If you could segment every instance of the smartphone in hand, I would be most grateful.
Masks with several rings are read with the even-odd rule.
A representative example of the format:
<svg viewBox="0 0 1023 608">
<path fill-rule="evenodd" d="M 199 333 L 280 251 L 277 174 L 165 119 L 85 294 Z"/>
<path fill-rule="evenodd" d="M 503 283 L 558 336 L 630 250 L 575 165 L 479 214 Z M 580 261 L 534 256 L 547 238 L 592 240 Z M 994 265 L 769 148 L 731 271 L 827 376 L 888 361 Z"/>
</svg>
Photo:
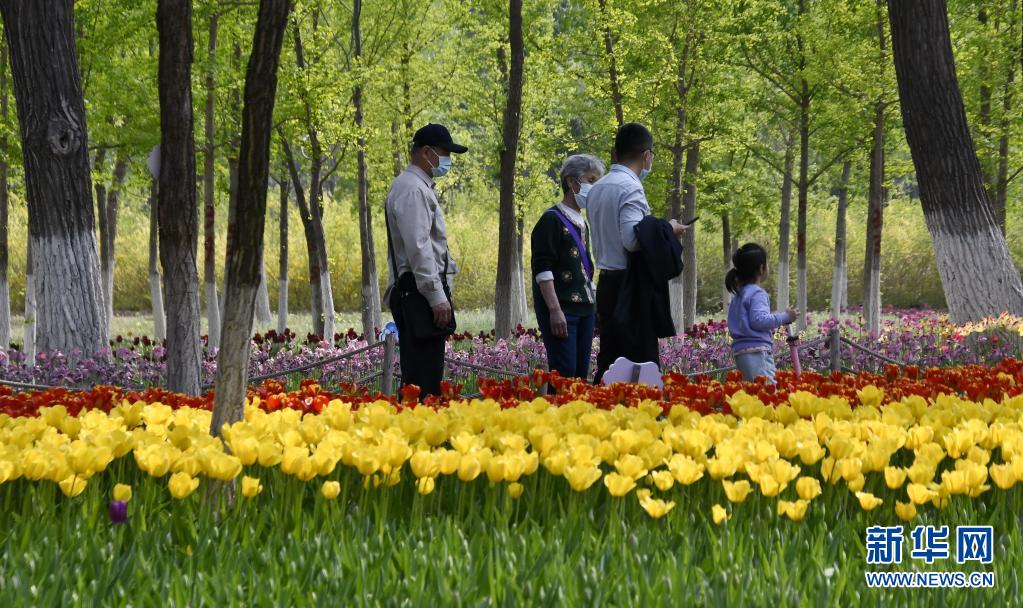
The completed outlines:
<svg viewBox="0 0 1023 608">
<path fill-rule="evenodd" d="M 694 216 L 693 218 L 687 221 L 679 222 L 684 226 L 691 226 L 696 223 L 699 219 L 699 216 Z"/>
</svg>

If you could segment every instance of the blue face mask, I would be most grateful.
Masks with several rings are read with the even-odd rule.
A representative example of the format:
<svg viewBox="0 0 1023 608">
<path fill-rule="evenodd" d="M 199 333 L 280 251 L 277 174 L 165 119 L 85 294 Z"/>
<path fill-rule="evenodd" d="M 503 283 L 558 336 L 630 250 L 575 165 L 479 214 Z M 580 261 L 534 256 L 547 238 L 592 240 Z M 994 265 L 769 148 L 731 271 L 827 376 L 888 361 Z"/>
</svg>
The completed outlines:
<svg viewBox="0 0 1023 608">
<path fill-rule="evenodd" d="M 580 190 L 574 194 L 575 200 L 578 206 L 582 209 L 586 207 L 586 202 L 588 194 L 592 187 L 592 184 L 588 183 L 580 183 Z"/>
<path fill-rule="evenodd" d="M 437 156 L 439 164 L 435 166 L 431 163 L 433 178 L 439 178 L 445 176 L 450 170 L 452 165 L 451 156 L 440 156 L 431 147 L 431 151 Z"/>
<path fill-rule="evenodd" d="M 638 176 L 641 181 L 645 180 L 647 176 L 651 173 L 652 166 L 653 155 L 651 151 L 651 168 L 642 168 Z"/>
</svg>

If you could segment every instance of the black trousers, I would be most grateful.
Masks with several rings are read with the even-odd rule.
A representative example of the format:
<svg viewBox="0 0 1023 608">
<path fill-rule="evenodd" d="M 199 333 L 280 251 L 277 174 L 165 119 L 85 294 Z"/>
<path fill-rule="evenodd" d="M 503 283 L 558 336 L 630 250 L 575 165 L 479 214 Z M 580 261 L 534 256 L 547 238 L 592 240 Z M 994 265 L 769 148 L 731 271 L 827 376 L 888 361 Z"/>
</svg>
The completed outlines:
<svg viewBox="0 0 1023 608">
<path fill-rule="evenodd" d="M 403 385 L 414 384 L 421 388 L 420 396 L 433 395 L 439 396 L 441 392 L 440 385 L 444 371 L 445 337 L 422 340 L 414 338 L 411 329 L 407 325 L 403 316 L 397 287 L 391 291 L 389 306 L 398 329 L 399 347 L 399 358 Z"/>
<path fill-rule="evenodd" d="M 624 281 L 624 271 L 608 271 L 602 270 L 599 277 L 596 296 L 597 324 L 600 340 L 600 346 L 597 358 L 597 367 L 594 383 L 599 385 L 603 375 L 619 356 L 638 363 L 652 361 L 660 366 L 659 347 L 657 339 L 637 339 L 637 335 L 646 335 L 650 332 L 636 332 L 635 328 L 642 324 L 649 323 L 649 319 L 630 319 L 629 323 L 634 325 L 623 327 L 614 320 L 614 314 Z"/>
</svg>

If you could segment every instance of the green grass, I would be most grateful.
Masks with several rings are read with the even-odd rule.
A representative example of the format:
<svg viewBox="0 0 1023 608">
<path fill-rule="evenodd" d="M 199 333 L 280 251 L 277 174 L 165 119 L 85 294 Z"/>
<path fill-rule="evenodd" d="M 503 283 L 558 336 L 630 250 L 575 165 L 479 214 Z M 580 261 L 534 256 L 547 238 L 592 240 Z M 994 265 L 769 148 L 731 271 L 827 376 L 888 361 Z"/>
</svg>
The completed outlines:
<svg viewBox="0 0 1023 608">
<path fill-rule="evenodd" d="M 154 336 L 153 318 L 151 314 L 143 313 L 117 312 L 114 317 L 110 332 L 111 336 Z M 456 311 L 459 332 L 468 331 L 475 333 L 482 331 L 488 332 L 494 328 L 494 314 L 492 309 L 470 309 Z M 307 313 L 289 314 L 288 327 L 302 338 L 312 331 L 311 315 Z M 336 331 L 341 332 L 353 327 L 361 333 L 361 316 L 356 312 L 338 312 L 335 321 Z M 12 315 L 12 340 L 20 345 L 23 341 L 24 329 L 24 317 L 20 315 Z M 275 314 L 272 322 L 264 326 L 257 323 L 255 331 L 264 332 L 269 329 L 276 329 L 277 322 Z M 535 317 L 530 310 L 525 325 L 529 327 L 536 327 Z M 205 314 L 200 319 L 201 333 L 206 334 L 208 325 Z M 392 320 L 390 312 L 386 310 L 381 314 L 385 323 Z"/>
<path fill-rule="evenodd" d="M 329 477 L 342 481 L 342 495 L 331 503 L 319 496 L 319 479 L 305 484 L 275 471 L 261 471 L 266 489 L 257 499 L 241 499 L 217 522 L 204 502 L 202 487 L 185 501 L 173 501 L 160 481 L 137 481 L 128 524 L 114 527 L 107 520 L 106 505 L 117 471 L 126 472 L 128 463 L 115 463 L 111 473 L 95 479 L 79 498 L 65 499 L 54 484 L 34 484 L 21 480 L 1 488 L 4 524 L 0 529 L 0 606 L 86 605 L 181 606 L 427 605 L 556 606 L 741 606 L 1009 606 L 1018 602 L 1019 568 L 1023 565 L 1019 521 L 1022 491 L 988 492 L 978 499 L 954 498 L 946 510 L 922 509 L 923 517 L 912 522 L 946 525 L 991 523 L 996 533 L 994 565 L 982 567 L 996 573 L 996 588 L 972 590 L 883 590 L 866 588 L 864 570 L 974 571 L 979 567 L 948 560 L 929 566 L 906 555 L 902 566 L 866 566 L 863 529 L 872 524 L 897 525 L 889 500 L 875 512 L 862 512 L 849 491 L 828 486 L 799 524 L 775 516 L 774 501 L 751 495 L 722 527 L 710 522 L 710 504 L 727 504 L 719 484 L 702 483 L 669 493 L 678 506 L 662 520 L 651 520 L 631 496 L 614 500 L 601 487 L 574 494 L 564 481 L 543 473 L 526 478 L 523 497 L 513 501 L 502 486 L 490 486 L 485 477 L 469 484 L 441 476 L 434 494 L 420 498 L 408 477 L 391 489 L 364 489 L 357 472 L 341 468 Z"/>
</svg>

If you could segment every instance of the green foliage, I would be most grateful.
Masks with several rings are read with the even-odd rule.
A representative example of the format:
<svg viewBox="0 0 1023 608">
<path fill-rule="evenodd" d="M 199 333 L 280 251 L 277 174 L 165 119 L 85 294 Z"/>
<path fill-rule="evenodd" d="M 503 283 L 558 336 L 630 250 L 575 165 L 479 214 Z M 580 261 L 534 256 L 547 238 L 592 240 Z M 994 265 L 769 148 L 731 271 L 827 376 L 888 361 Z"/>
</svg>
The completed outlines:
<svg viewBox="0 0 1023 608">
<path fill-rule="evenodd" d="M 887 104 L 886 186 L 890 196 L 883 247 L 883 302 L 887 304 L 942 303 L 929 239 L 916 204 L 912 162 L 901 131 L 892 59 L 881 52 L 878 28 L 888 44 L 885 3 L 832 0 L 570 0 L 536 0 L 524 4 L 525 79 L 516 189 L 517 211 L 527 232 L 537 214 L 560 197 L 555 173 L 566 155 L 592 152 L 609 163 L 615 120 L 605 31 L 610 37 L 625 119 L 649 124 L 657 140 L 655 168 L 645 185 L 656 214 L 667 214 L 673 185 L 672 148 L 700 141 L 700 166 L 697 178 L 699 307 L 706 312 L 719 307 L 722 252 L 720 222 L 727 215 L 735 239 L 760 241 L 776 252 L 782 158 L 797 143 L 794 99 L 804 79 L 812 93 L 810 151 L 809 285 L 812 308 L 828 305 L 835 201 L 833 193 L 844 158 L 851 162 L 849 236 L 850 302 L 857 302 L 861 280 L 870 129 L 876 102 Z M 364 54 L 360 62 L 353 55 L 349 5 L 299 0 L 283 48 L 275 125 L 294 147 L 306 189 L 314 134 L 320 143 L 325 171 L 324 220 L 337 309 L 358 307 L 359 281 L 355 146 L 358 136 L 366 138 L 370 202 L 381 282 L 387 281 L 381 208 L 391 181 L 406 163 L 412 131 L 428 122 L 444 122 L 471 150 L 455 158 L 454 170 L 437 184 L 462 274 L 455 286 L 460 306 L 491 307 L 496 251 L 497 186 L 507 51 L 507 3 L 500 0 L 395 0 L 364 3 L 362 23 Z M 147 309 L 146 242 L 150 178 L 145 159 L 159 139 L 155 2 L 79 0 L 75 5 L 92 156 L 108 150 L 93 177 L 109 186 L 115 159 L 125 157 L 130 167 L 123 191 L 116 256 L 115 305 L 119 310 Z M 996 166 L 999 137 L 1009 137 L 1009 243 L 1020 260 L 1019 167 L 1023 164 L 1020 56 L 1021 7 L 1014 0 L 950 1 L 949 9 L 959 77 L 982 163 L 989 177 Z M 214 75 L 217 267 L 223 267 L 229 188 L 228 159 L 237 154 L 241 91 L 255 15 L 254 4 L 200 0 L 194 7 L 195 62 L 193 76 L 197 143 L 202 147 L 206 75 Z M 13 114 L 2 128 L 10 143 L 12 206 L 9 235 L 15 311 L 21 307 L 24 271 L 24 194 Z M 291 305 L 297 310 L 308 305 L 306 247 L 292 196 L 290 251 Z M 277 194 L 270 195 L 265 255 L 271 295 L 277 287 Z M 360 132 L 353 123 L 352 90 L 363 86 L 365 123 Z M 275 182 L 287 175 L 276 133 L 271 172 Z M 907 281 L 902 275 L 907 260 L 924 271 L 924 281 Z M 218 27 L 217 53 L 208 56 L 209 25 L 216 14 Z M 301 37 L 307 68 L 297 67 L 296 33 Z"/>
</svg>

